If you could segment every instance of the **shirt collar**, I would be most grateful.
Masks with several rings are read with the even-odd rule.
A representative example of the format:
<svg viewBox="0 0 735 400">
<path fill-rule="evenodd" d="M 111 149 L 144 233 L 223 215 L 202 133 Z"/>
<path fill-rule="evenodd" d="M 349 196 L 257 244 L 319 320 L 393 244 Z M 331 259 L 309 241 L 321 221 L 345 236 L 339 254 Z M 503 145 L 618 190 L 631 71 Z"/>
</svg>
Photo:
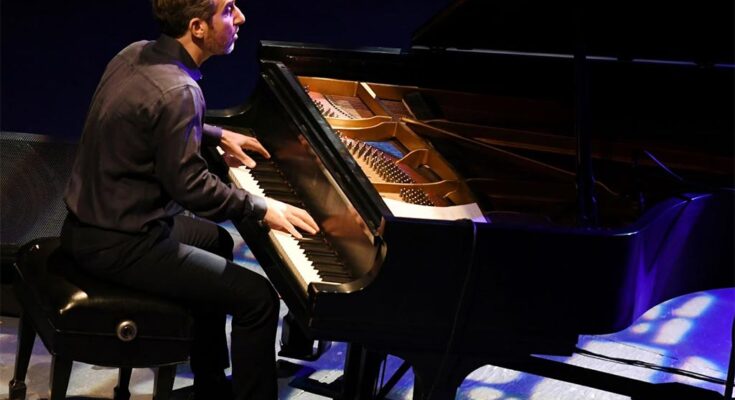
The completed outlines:
<svg viewBox="0 0 735 400">
<path fill-rule="evenodd" d="M 186 72 L 196 81 L 202 78 L 202 74 L 198 67 L 186 49 L 174 38 L 164 34 L 162 34 L 155 42 L 154 47 L 156 50 L 172 58 L 175 64 L 177 64 L 180 68 Z"/>
</svg>

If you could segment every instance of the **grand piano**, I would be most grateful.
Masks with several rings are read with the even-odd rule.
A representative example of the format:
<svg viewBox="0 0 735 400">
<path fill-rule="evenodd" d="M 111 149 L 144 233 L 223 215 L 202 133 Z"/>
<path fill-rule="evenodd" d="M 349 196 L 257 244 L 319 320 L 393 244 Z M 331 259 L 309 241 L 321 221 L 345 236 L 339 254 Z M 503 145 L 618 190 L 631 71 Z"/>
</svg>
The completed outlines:
<svg viewBox="0 0 735 400">
<path fill-rule="evenodd" d="M 564 355 L 574 352 L 579 335 L 609 333 L 624 329 L 649 308 L 681 294 L 735 285 L 733 254 L 733 75 L 733 2 L 643 5 L 625 1 L 583 6 L 542 2 L 457 1 L 415 33 L 412 49 L 342 49 L 299 43 L 261 42 L 260 84 L 250 102 L 234 108 L 209 112 L 208 121 L 258 138 L 273 155 L 252 170 L 210 154 L 211 168 L 237 186 L 306 208 L 321 226 L 321 233 L 298 240 L 247 221 L 235 224 L 289 308 L 284 340 L 307 345 L 303 357 L 315 357 L 311 340 L 350 342 L 342 386 L 329 397 L 348 399 L 381 398 L 386 390 L 374 389 L 381 354 L 400 356 L 415 371 L 414 399 L 450 399 L 465 375 L 482 365 L 492 364 L 606 388 L 638 398 L 706 398 L 720 395 L 677 385 L 663 389 L 634 380 L 576 373 L 532 354 Z"/>
</svg>

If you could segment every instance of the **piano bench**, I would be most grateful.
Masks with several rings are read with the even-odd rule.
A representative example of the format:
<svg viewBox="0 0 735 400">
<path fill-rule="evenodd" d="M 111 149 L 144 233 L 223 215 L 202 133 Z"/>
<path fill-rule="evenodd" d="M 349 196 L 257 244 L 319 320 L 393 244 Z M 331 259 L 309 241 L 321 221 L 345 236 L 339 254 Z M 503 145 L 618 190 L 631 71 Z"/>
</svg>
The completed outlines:
<svg viewBox="0 0 735 400">
<path fill-rule="evenodd" d="M 9 386 L 11 400 L 25 399 L 26 393 L 25 379 L 35 337 L 39 336 L 52 357 L 50 388 L 50 400 L 65 398 L 73 361 L 103 366 L 119 368 L 118 383 L 114 390 L 115 400 L 127 400 L 130 395 L 128 389 L 132 368 L 156 367 L 153 400 L 165 400 L 171 395 L 177 364 L 188 361 L 192 338 L 192 318 L 188 311 L 172 302 L 102 281 L 85 274 L 75 267 L 73 260 L 60 251 L 58 238 L 41 238 L 24 245 L 19 252 L 15 267 L 17 275 L 14 281 L 14 290 L 21 306 L 21 315 L 18 330 L 18 343 L 14 374 Z"/>
</svg>

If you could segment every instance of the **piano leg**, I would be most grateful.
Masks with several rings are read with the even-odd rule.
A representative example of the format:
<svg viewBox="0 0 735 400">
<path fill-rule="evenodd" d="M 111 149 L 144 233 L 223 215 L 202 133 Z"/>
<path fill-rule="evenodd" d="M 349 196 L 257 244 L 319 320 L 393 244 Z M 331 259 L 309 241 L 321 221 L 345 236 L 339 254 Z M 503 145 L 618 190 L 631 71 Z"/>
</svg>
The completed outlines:
<svg viewBox="0 0 735 400">
<path fill-rule="evenodd" d="M 458 387 L 467 375 L 478 366 L 459 357 L 455 356 L 444 357 L 440 354 L 418 354 L 414 353 L 403 357 L 412 364 L 414 375 L 414 389 L 413 400 L 452 400 L 456 398 L 456 392 Z"/>
<path fill-rule="evenodd" d="M 342 391 L 342 400 L 374 400 L 377 392 L 377 384 L 379 376 L 380 367 L 385 358 L 383 354 L 365 349 L 362 345 L 351 343 L 348 346 L 345 361 Z"/>
<path fill-rule="evenodd" d="M 381 363 L 386 359 L 382 353 L 368 350 L 358 344 L 348 343 L 345 357 L 344 374 L 332 383 L 320 382 L 308 377 L 302 377 L 296 378 L 289 383 L 290 386 L 312 393 L 338 400 L 372 400 L 381 398 L 376 396 L 377 385 Z"/>
<path fill-rule="evenodd" d="M 296 321 L 295 317 L 289 312 L 284 317 L 282 321 L 281 348 L 278 355 L 283 357 L 294 358 L 307 361 L 312 361 L 317 359 L 331 347 L 331 342 L 322 340 L 316 341 L 316 348 L 314 345 L 315 340 L 307 335 L 301 328 Z"/>
</svg>

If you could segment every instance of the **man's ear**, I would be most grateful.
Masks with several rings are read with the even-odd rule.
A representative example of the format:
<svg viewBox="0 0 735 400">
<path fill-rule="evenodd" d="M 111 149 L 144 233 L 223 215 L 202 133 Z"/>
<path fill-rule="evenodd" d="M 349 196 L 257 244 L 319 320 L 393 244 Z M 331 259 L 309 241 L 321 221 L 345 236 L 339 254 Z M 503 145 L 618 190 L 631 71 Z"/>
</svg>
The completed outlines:
<svg viewBox="0 0 735 400">
<path fill-rule="evenodd" d="M 194 38 L 203 39 L 206 32 L 207 25 L 203 19 L 197 18 L 192 18 L 189 23 L 189 30 Z"/>
</svg>

